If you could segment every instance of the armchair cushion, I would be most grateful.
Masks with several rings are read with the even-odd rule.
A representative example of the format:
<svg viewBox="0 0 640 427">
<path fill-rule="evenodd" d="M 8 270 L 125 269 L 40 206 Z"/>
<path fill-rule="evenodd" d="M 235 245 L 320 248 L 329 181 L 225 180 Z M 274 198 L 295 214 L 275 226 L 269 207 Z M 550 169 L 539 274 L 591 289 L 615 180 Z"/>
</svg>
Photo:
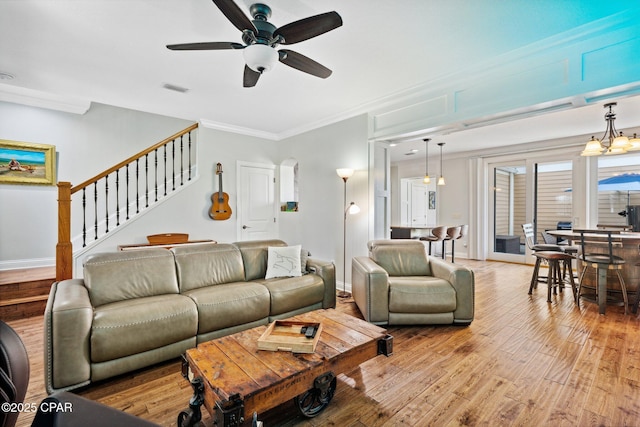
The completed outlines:
<svg viewBox="0 0 640 427">
<path fill-rule="evenodd" d="M 442 313 L 451 312 L 456 309 L 456 293 L 454 289 L 448 281 L 434 277 L 416 276 L 397 276 L 395 277 L 389 277 L 389 311 L 394 312 L 417 313 Z"/>
<path fill-rule="evenodd" d="M 385 244 L 372 246 L 370 255 L 372 259 L 386 271 L 391 276 L 428 276 L 432 274 L 424 247 L 420 242 L 413 242 L 418 244 L 409 245 L 404 243 L 401 247 L 402 251 L 398 250 L 398 246 Z"/>
</svg>

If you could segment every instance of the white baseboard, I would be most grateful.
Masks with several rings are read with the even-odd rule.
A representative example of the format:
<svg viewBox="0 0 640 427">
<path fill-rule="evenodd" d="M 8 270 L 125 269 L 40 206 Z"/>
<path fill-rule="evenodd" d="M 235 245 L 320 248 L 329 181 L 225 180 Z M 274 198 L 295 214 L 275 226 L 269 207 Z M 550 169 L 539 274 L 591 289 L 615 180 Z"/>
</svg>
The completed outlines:
<svg viewBox="0 0 640 427">
<path fill-rule="evenodd" d="M 0 271 L 19 269 L 23 269 L 43 267 L 55 267 L 55 258 L 42 258 L 38 259 L 28 259 L 5 261 L 0 261 Z"/>
</svg>

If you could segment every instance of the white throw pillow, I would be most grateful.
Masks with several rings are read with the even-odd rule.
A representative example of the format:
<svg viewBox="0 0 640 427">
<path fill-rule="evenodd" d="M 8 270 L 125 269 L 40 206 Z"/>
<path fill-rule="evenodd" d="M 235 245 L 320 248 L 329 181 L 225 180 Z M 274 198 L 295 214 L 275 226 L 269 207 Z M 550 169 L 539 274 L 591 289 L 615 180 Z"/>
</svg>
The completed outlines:
<svg viewBox="0 0 640 427">
<path fill-rule="evenodd" d="M 301 245 L 295 245 L 297 246 L 275 247 L 268 247 L 268 255 L 266 279 L 278 277 L 292 277 L 301 276 L 301 262 L 300 258 L 301 252 Z"/>
</svg>

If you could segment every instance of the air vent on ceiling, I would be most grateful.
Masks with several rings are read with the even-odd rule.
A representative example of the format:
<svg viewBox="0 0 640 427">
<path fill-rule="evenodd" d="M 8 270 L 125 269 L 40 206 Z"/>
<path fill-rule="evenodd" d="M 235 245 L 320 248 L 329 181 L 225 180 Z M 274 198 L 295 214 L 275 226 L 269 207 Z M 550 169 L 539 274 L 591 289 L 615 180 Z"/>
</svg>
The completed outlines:
<svg viewBox="0 0 640 427">
<path fill-rule="evenodd" d="M 182 93 L 185 93 L 189 91 L 189 89 L 180 86 L 167 83 L 166 83 L 162 86 L 166 89 Z"/>
</svg>

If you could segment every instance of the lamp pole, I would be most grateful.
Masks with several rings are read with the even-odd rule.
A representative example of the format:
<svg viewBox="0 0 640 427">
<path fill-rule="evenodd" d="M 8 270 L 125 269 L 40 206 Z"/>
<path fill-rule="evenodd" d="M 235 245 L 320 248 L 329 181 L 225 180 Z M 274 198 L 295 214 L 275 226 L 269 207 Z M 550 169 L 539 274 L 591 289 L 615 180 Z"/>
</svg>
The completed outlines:
<svg viewBox="0 0 640 427">
<path fill-rule="evenodd" d="M 348 177 L 343 177 L 344 185 L 344 192 L 343 213 L 344 211 L 343 220 L 343 290 L 337 293 L 339 298 L 347 298 L 351 296 L 346 290 L 346 231 L 347 205 L 347 183 Z"/>
<path fill-rule="evenodd" d="M 344 188 L 343 195 L 344 193 L 343 210 L 344 214 L 343 219 L 343 290 L 336 295 L 340 298 L 347 298 L 351 296 L 346 290 L 346 218 L 348 209 L 347 204 L 347 182 L 348 178 L 352 176 L 354 172 L 352 169 L 342 168 L 336 170 L 337 174 L 343 180 L 344 184 Z"/>
</svg>

